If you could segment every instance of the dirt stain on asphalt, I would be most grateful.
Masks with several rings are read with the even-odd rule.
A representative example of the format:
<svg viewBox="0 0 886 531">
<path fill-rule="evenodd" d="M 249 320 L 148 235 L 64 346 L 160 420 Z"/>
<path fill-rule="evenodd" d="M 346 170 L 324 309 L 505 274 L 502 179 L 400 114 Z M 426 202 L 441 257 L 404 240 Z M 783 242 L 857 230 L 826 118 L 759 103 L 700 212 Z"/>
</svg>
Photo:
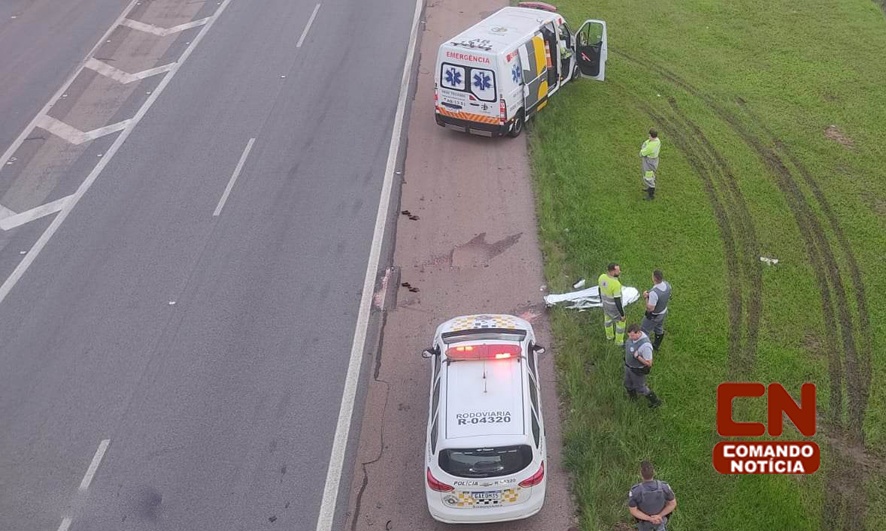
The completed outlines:
<svg viewBox="0 0 886 531">
<path fill-rule="evenodd" d="M 450 261 L 451 267 L 459 268 L 485 266 L 492 259 L 501 254 L 518 242 L 522 233 L 511 235 L 492 243 L 486 242 L 486 232 L 479 234 L 468 242 L 457 247 L 452 251 Z"/>
</svg>

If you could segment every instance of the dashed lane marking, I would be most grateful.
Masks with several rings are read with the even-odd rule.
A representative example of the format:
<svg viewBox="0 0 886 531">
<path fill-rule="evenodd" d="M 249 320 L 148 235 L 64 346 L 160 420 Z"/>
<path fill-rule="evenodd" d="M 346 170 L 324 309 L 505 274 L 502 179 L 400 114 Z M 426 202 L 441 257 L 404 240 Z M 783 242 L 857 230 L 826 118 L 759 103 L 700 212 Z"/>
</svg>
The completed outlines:
<svg viewBox="0 0 886 531">
<path fill-rule="evenodd" d="M 219 215 L 242 169 L 254 143 L 255 138 L 250 138 L 232 175 L 213 214 L 214 217 Z"/>
<path fill-rule="evenodd" d="M 110 443 L 110 439 L 105 439 L 100 442 L 87 471 L 82 480 L 78 490 L 81 492 L 86 491 L 89 487 L 107 450 Z"/>
<path fill-rule="evenodd" d="M 296 48 L 300 48 L 304 41 L 321 5 L 318 3 L 315 7 L 298 41 L 297 40 Z"/>
</svg>

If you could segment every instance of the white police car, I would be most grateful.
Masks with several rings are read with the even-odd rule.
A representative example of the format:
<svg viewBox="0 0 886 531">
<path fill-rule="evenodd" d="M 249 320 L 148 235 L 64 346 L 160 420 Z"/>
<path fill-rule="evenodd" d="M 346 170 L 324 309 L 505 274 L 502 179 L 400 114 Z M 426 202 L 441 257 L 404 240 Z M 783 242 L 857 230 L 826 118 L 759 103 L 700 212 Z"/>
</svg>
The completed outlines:
<svg viewBox="0 0 886 531">
<path fill-rule="evenodd" d="M 447 523 L 479 523 L 515 520 L 535 515 L 542 507 L 546 488 L 545 465 L 546 450 L 536 358 L 545 350 L 536 344 L 531 324 L 522 319 L 508 315 L 471 315 L 452 319 L 437 327 L 433 346 L 423 352 L 423 356 L 432 360 L 430 398 L 426 445 L 425 490 L 429 511 L 434 519 Z"/>
</svg>

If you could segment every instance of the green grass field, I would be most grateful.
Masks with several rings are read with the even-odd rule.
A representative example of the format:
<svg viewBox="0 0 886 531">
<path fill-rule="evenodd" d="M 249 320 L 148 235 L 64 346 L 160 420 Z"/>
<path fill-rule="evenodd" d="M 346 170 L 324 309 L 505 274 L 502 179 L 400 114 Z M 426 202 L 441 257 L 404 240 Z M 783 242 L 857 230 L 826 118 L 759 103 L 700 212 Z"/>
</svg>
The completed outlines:
<svg viewBox="0 0 886 531">
<path fill-rule="evenodd" d="M 601 312 L 552 311 L 561 396 L 565 413 L 565 443 L 583 530 L 622 529 L 629 522 L 625 500 L 641 459 L 650 458 L 677 493 L 679 506 L 670 530 L 724 530 L 879 529 L 886 517 L 886 389 L 879 383 L 886 379 L 886 141 L 886 19 L 879 3 L 868 0 L 757 1 L 663 0 L 656 2 L 563 0 L 558 6 L 575 30 L 586 17 L 608 21 L 610 53 L 605 83 L 583 80 L 564 89 L 528 128 L 546 275 L 552 292 L 569 291 L 575 278 L 586 277 L 592 284 L 611 260 L 622 264 L 622 284 L 648 289 L 653 268 L 661 268 L 674 288 L 666 338 L 649 383 L 666 404 L 657 411 L 627 400 L 622 387 L 623 351 L 604 342 Z M 715 427 L 715 386 L 728 380 L 780 382 L 797 398 L 801 382 L 818 384 L 818 443 L 822 449 L 822 469 L 810 476 L 720 476 L 711 466 L 711 451 L 718 438 Z M 657 200 L 643 202 L 638 149 L 650 127 L 657 127 L 663 142 Z M 763 418 L 763 400 L 737 415 L 749 420 Z M 628 323 L 642 319 L 641 302 L 628 307 Z M 760 262 L 761 255 L 780 260 L 774 267 Z"/>
</svg>

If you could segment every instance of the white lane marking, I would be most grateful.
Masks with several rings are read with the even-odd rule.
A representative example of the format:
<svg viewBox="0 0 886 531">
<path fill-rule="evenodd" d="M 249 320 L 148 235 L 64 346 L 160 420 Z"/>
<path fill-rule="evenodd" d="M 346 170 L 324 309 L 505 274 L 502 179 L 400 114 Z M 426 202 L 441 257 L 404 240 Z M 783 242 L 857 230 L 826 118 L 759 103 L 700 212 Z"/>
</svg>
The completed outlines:
<svg viewBox="0 0 886 531">
<path fill-rule="evenodd" d="M 300 48 L 302 45 L 315 18 L 316 15 L 321 6 L 322 5 L 318 3 L 315 7 L 298 41 L 297 40 L 296 48 Z"/>
<path fill-rule="evenodd" d="M 218 216 L 220 213 L 243 167 L 255 140 L 255 138 L 250 138 L 229 181 L 215 210 L 212 216 Z"/>
<path fill-rule="evenodd" d="M 316 527 L 316 531 L 328 531 L 332 530 L 350 428 L 365 345 L 375 283 L 391 197 L 395 168 L 400 146 L 400 140 L 411 77 L 411 71 L 417 38 L 417 32 L 423 0 L 416 0 L 414 17 L 401 82 L 401 90 L 395 117 L 375 227 L 364 282 L 359 310 L 336 430 L 334 437 L 320 511 Z"/>
<path fill-rule="evenodd" d="M 162 37 L 181 32 L 191 28 L 207 24 L 213 17 L 207 17 L 205 18 L 168 28 L 164 28 L 150 24 L 148 24 L 127 18 L 121 21 L 120 25 L 125 26 L 140 31 Z"/>
<path fill-rule="evenodd" d="M 69 528 L 73 520 L 69 517 L 65 517 L 62 521 L 58 529 L 58 531 L 68 531 Z"/>
<path fill-rule="evenodd" d="M 85 143 L 109 134 L 115 133 L 124 129 L 129 125 L 130 120 L 126 120 L 89 131 L 84 132 L 68 124 L 48 115 L 41 115 L 35 125 L 70 143 L 77 145 Z"/>
<path fill-rule="evenodd" d="M 137 125 L 174 77 L 181 66 L 201 41 L 217 19 L 231 2 L 231 0 L 223 0 L 209 22 L 204 25 L 202 29 L 183 53 L 168 75 L 164 77 L 133 118 L 129 120 L 131 126 L 124 129 L 73 195 L 70 200 L 52 222 L 6 280 L 0 287 L 0 304 L 4 301 L 6 297 L 33 262 L 79 201 L 85 194 Z M 133 0 L 133 5 L 139 0 Z"/>
<path fill-rule="evenodd" d="M 88 489 L 97 471 L 103 457 L 109 445 L 110 441 L 109 439 L 103 439 L 100 443 L 86 473 L 81 482 L 78 490 L 82 492 Z"/>
<path fill-rule="evenodd" d="M 0 220 L 13 216 L 17 214 L 16 212 L 0 204 Z"/>
<path fill-rule="evenodd" d="M 56 102 L 68 89 L 73 82 L 83 70 L 85 64 L 81 64 L 72 74 L 68 79 L 25 128 L 0 158 L 0 167 L 6 164 L 33 130 L 41 116 L 45 115 Z M 94 46 L 86 56 L 87 58 L 93 56 L 100 46 L 104 44 L 116 28 L 126 16 L 141 0 L 131 0 L 131 1 L 116 20 Z"/>
<path fill-rule="evenodd" d="M 29 210 L 0 219 L 0 229 L 7 231 L 11 229 L 43 217 L 60 211 L 73 196 L 67 196 L 60 199 L 44 204 L 38 206 Z"/>
<path fill-rule="evenodd" d="M 104 76 L 124 84 L 135 82 L 156 75 L 170 71 L 175 63 L 172 63 L 132 74 L 119 69 L 95 58 L 90 58 L 84 66 Z"/>
</svg>

